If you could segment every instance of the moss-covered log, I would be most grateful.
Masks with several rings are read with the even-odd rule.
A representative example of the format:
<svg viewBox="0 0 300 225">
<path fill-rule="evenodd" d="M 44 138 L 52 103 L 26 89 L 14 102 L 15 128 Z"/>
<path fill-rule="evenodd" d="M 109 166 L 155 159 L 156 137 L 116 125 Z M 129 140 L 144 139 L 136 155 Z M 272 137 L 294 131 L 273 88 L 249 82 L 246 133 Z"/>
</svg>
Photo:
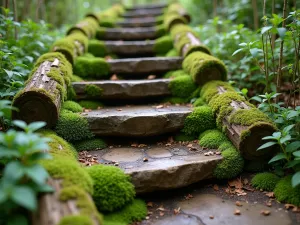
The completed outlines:
<svg viewBox="0 0 300 225">
<path fill-rule="evenodd" d="M 72 189 L 68 190 L 68 188 L 62 188 L 61 180 L 57 179 L 49 179 L 48 183 L 55 191 L 52 193 L 45 194 L 41 196 L 38 203 L 39 207 L 37 212 L 32 216 L 32 225 L 49 225 L 80 224 L 77 222 L 81 221 L 81 224 L 97 225 L 101 225 L 101 220 L 94 205 L 93 201 L 90 195 L 82 189 L 76 187 L 72 187 Z M 89 210 L 90 214 L 86 213 L 82 214 L 81 210 Z M 66 196 L 67 191 L 72 191 L 71 196 Z M 65 223 L 66 220 L 70 223 Z"/>
<path fill-rule="evenodd" d="M 175 45 L 178 52 L 180 52 L 183 57 L 185 57 L 192 53 L 192 52 L 199 51 L 203 52 L 210 55 L 211 54 L 209 49 L 205 46 L 202 43 L 193 33 L 189 32 L 188 32 L 177 39 L 179 39 L 177 43 Z"/>
<path fill-rule="evenodd" d="M 181 16 L 185 18 L 188 23 L 191 21 L 191 17 L 190 16 L 180 3 L 172 3 L 172 5 L 171 3 L 167 9 L 166 8 L 165 14 L 169 15 L 174 14 L 180 15 Z"/>
<path fill-rule="evenodd" d="M 164 25 L 166 30 L 170 31 L 172 28 L 174 26 L 178 24 L 187 24 L 188 22 L 185 17 L 182 16 L 178 14 L 176 14 L 170 13 L 172 14 L 167 14 L 164 19 L 164 23 L 163 23 Z"/>
<path fill-rule="evenodd" d="M 271 157 L 274 153 L 274 149 L 270 148 L 264 150 L 256 151 L 260 146 L 266 142 L 262 140 L 263 137 L 271 135 L 276 131 L 276 128 L 268 117 L 254 106 L 245 100 L 245 98 L 240 95 L 227 83 L 219 81 L 212 81 L 203 86 L 201 93 L 201 97 L 205 99 L 212 108 L 214 113 L 217 117 L 217 126 L 225 132 L 234 145 L 241 153 L 245 159 L 252 160 L 267 158 Z"/>
<path fill-rule="evenodd" d="M 200 85 L 202 85 L 212 80 L 226 80 L 227 75 L 227 71 L 226 67 L 222 61 L 212 56 L 202 52 L 198 51 L 190 54 L 184 59 L 182 66 L 185 71 L 186 72 L 191 75 L 194 81 Z"/>
<path fill-rule="evenodd" d="M 80 22 L 74 26 L 70 28 L 67 32 L 67 35 L 69 35 L 75 32 L 75 33 L 80 32 L 87 36 L 89 38 L 94 38 L 99 27 L 98 20 L 92 17 L 87 17 Z"/>
</svg>

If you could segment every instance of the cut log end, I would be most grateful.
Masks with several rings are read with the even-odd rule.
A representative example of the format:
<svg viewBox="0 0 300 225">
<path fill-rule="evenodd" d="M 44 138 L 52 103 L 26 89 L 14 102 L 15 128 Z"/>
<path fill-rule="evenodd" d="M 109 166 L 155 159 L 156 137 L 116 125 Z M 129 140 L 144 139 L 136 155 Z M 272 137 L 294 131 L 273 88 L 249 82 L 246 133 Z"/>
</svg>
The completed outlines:
<svg viewBox="0 0 300 225">
<path fill-rule="evenodd" d="M 74 58 L 72 54 L 68 51 L 63 49 L 57 48 L 57 49 L 54 47 L 53 51 L 62 53 L 71 64 L 72 66 L 74 63 Z"/>
<path fill-rule="evenodd" d="M 276 148 L 274 148 L 274 146 L 264 149 L 256 151 L 262 145 L 268 141 L 266 141 L 262 140 L 262 138 L 267 136 L 271 136 L 274 131 L 275 133 L 275 127 L 268 123 L 264 123 L 260 122 L 260 123 L 255 124 L 248 128 L 245 132 L 246 132 L 241 138 L 241 140 L 239 144 L 239 148 L 243 157 L 249 160 L 257 160 L 258 158 L 263 159 L 269 159 L 275 152 L 276 154 Z"/>
<path fill-rule="evenodd" d="M 46 95 L 42 93 L 34 91 L 27 91 L 22 94 L 15 99 L 14 104 L 15 107 L 18 108 L 18 112 L 14 111 L 13 112 L 12 116 L 14 120 L 22 120 L 28 123 L 38 121 L 42 121 L 46 122 L 46 128 L 50 128 L 55 126 L 55 122 L 57 121 L 59 116 L 58 107 L 55 102 Z"/>
</svg>

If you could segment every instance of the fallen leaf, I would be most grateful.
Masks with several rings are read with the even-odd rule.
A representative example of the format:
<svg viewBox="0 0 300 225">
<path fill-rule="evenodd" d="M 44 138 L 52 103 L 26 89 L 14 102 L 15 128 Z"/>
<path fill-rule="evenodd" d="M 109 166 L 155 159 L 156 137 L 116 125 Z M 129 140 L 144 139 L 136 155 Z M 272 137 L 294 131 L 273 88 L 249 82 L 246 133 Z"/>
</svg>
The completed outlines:
<svg viewBox="0 0 300 225">
<path fill-rule="evenodd" d="M 160 105 L 156 106 L 156 109 L 159 109 L 164 107 L 164 105 Z"/>
<path fill-rule="evenodd" d="M 147 216 L 145 218 L 146 220 L 150 220 L 148 219 L 151 217 Z"/>
<path fill-rule="evenodd" d="M 192 144 L 188 144 L 187 146 L 188 148 L 192 148 L 194 146 Z"/>
<path fill-rule="evenodd" d="M 122 109 L 117 109 L 117 111 L 122 111 Z"/>
<path fill-rule="evenodd" d="M 243 204 L 241 202 L 237 201 L 236 200 L 236 204 L 235 202 L 236 206 L 237 206 L 241 207 Z"/>
<path fill-rule="evenodd" d="M 131 147 L 138 147 L 138 144 L 137 143 L 133 143 L 132 145 L 131 143 Z"/>
<path fill-rule="evenodd" d="M 212 215 L 209 216 L 210 219 L 214 219 L 214 216 Z"/>
<path fill-rule="evenodd" d="M 234 215 L 241 215 L 241 214 L 240 210 L 236 209 L 235 208 Z"/>
<path fill-rule="evenodd" d="M 156 75 L 149 75 L 147 79 L 151 79 L 149 80 L 154 79 L 156 78 Z"/>
<path fill-rule="evenodd" d="M 263 210 L 262 209 L 261 214 L 266 216 L 270 215 L 271 212 L 268 210 Z"/>
<path fill-rule="evenodd" d="M 247 178 L 246 177 L 243 181 L 243 184 L 246 185 L 249 183 L 249 182 Z"/>
<path fill-rule="evenodd" d="M 181 208 L 180 207 L 176 209 L 174 209 L 174 214 L 176 215 L 180 213 Z"/>
<path fill-rule="evenodd" d="M 216 183 L 213 187 L 214 190 L 217 191 L 219 190 L 219 188 L 217 184 Z"/>
<path fill-rule="evenodd" d="M 270 202 L 266 202 L 266 206 L 271 207 L 272 205 L 272 203 Z"/>
<path fill-rule="evenodd" d="M 296 207 L 295 205 L 291 204 L 286 204 L 284 205 L 286 209 L 288 209 L 292 208 L 292 209 Z"/>
<path fill-rule="evenodd" d="M 160 207 L 155 210 L 164 211 L 165 211 L 164 207 L 160 206 L 162 207 Z"/>
<path fill-rule="evenodd" d="M 159 214 L 161 217 L 164 216 L 164 212 L 160 212 Z"/>
<path fill-rule="evenodd" d="M 147 205 L 149 207 L 153 207 L 153 202 L 148 202 Z"/>
<path fill-rule="evenodd" d="M 166 146 L 171 146 L 171 143 L 167 143 L 167 144 L 164 145 Z"/>
<path fill-rule="evenodd" d="M 217 155 L 221 155 L 221 152 L 217 151 L 214 153 Z"/>
<path fill-rule="evenodd" d="M 119 80 L 116 74 L 113 74 L 110 78 L 110 80 Z"/>
<path fill-rule="evenodd" d="M 143 162 L 148 162 L 148 158 L 143 158 Z"/>
<path fill-rule="evenodd" d="M 194 195 L 188 194 L 186 197 L 185 195 L 185 199 L 188 200 L 194 197 L 192 196 Z"/>
<path fill-rule="evenodd" d="M 139 144 L 138 147 L 141 148 L 148 146 L 145 144 Z"/>
<path fill-rule="evenodd" d="M 235 189 L 236 194 L 239 196 L 244 196 L 248 194 L 243 190 L 241 189 Z"/>
<path fill-rule="evenodd" d="M 274 192 L 267 192 L 266 195 L 267 196 L 270 198 L 275 198 Z"/>
</svg>

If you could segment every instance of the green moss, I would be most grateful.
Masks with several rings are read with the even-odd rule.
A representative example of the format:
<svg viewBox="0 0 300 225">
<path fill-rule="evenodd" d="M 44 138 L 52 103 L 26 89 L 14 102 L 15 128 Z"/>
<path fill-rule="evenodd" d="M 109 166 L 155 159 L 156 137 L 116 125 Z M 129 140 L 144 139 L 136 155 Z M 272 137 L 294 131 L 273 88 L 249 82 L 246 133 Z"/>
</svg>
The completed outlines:
<svg viewBox="0 0 300 225">
<path fill-rule="evenodd" d="M 72 77 L 71 81 L 74 82 L 78 82 L 85 81 L 80 77 L 78 76 L 73 74 Z"/>
<path fill-rule="evenodd" d="M 56 126 L 55 130 L 59 136 L 63 137 L 66 140 L 71 142 L 83 140 L 92 138 L 94 136 L 93 135 L 89 129 L 89 125 L 87 120 L 79 114 L 71 112 L 72 111 L 62 110 L 60 114 L 60 116 Z"/>
<path fill-rule="evenodd" d="M 174 57 L 179 56 L 179 55 L 176 49 L 174 48 L 172 48 L 172 49 L 168 51 L 165 55 L 167 57 Z"/>
<path fill-rule="evenodd" d="M 124 207 L 122 209 L 112 213 L 104 215 L 104 225 L 106 225 L 106 222 L 113 223 L 113 222 L 120 223 L 129 224 L 143 220 L 147 215 L 147 207 L 144 201 L 139 199 L 135 199 L 135 200 Z"/>
<path fill-rule="evenodd" d="M 224 142 L 218 147 L 218 151 L 219 150 L 222 152 L 226 150 L 231 148 L 235 148 L 233 144 L 229 140 Z"/>
<path fill-rule="evenodd" d="M 202 88 L 200 94 L 201 97 L 208 103 L 211 99 L 213 97 L 219 93 L 218 87 L 222 87 L 226 92 L 236 92 L 232 86 L 227 82 L 219 81 L 209 81 L 211 82 L 207 82 Z"/>
<path fill-rule="evenodd" d="M 97 30 L 99 27 L 99 25 L 97 19 L 92 17 L 87 17 L 81 21 L 73 27 L 70 28 L 67 33 L 69 35 L 80 32 L 87 36 L 89 38 L 94 38 Z"/>
<path fill-rule="evenodd" d="M 159 24 L 161 24 L 162 23 L 164 19 L 164 15 L 160 15 L 162 16 L 158 16 L 154 19 L 156 19 L 156 23 Z"/>
<path fill-rule="evenodd" d="M 99 41 L 100 40 L 104 39 L 106 31 L 106 28 L 101 27 L 97 29 L 96 33 L 96 37 Z"/>
<path fill-rule="evenodd" d="M 177 141 L 184 141 L 182 142 L 193 141 L 197 139 L 197 138 L 196 136 L 188 135 L 182 132 L 179 133 L 174 136 L 174 140 Z"/>
<path fill-rule="evenodd" d="M 251 108 L 253 109 L 241 109 L 236 111 L 230 115 L 229 122 L 233 124 L 237 124 L 247 126 L 249 126 L 257 122 L 271 122 L 270 118 L 265 114 L 256 108 Z"/>
<path fill-rule="evenodd" d="M 169 14 L 164 17 L 164 23 L 163 23 L 166 30 L 171 30 L 174 25 L 179 24 L 187 24 L 188 22 L 185 18 L 178 14 L 174 13 L 175 14 L 171 13 L 173 14 Z"/>
<path fill-rule="evenodd" d="M 94 182 L 94 191 L 93 198 L 97 207 L 99 211 L 103 211 L 110 212 L 120 209 L 130 202 L 134 199 L 135 193 L 134 186 L 131 184 L 129 176 L 125 175 L 123 171 L 119 168 L 112 166 L 97 165 L 87 168 L 87 171 L 92 178 Z"/>
<path fill-rule="evenodd" d="M 160 55 L 164 55 L 170 50 L 173 48 L 173 42 L 172 38 L 168 35 L 164 36 L 163 36 L 155 40 L 154 49 L 155 53 Z"/>
<path fill-rule="evenodd" d="M 194 52 L 190 54 L 184 59 L 182 66 L 185 71 L 191 75 L 194 81 L 201 85 L 202 85 L 212 80 L 226 80 L 227 76 L 227 70 L 225 64 L 220 60 L 210 55 L 200 52 Z"/>
<path fill-rule="evenodd" d="M 83 108 L 88 109 L 98 109 L 99 107 L 103 107 L 103 104 L 101 102 L 95 101 L 86 100 L 82 100 L 78 102 Z"/>
<path fill-rule="evenodd" d="M 172 40 L 176 40 L 183 34 L 188 33 L 192 33 L 193 35 L 197 36 L 196 32 L 194 32 L 194 30 L 189 25 L 182 23 L 181 24 L 177 24 L 173 26 L 172 27 L 170 31 L 171 37 L 174 39 Z"/>
<path fill-rule="evenodd" d="M 158 24 L 155 28 L 155 32 L 157 37 L 159 37 L 163 36 L 167 34 L 166 30 L 163 24 L 159 25 Z"/>
<path fill-rule="evenodd" d="M 261 173 L 257 174 L 252 178 L 251 182 L 253 187 L 260 190 L 261 189 L 265 191 L 273 191 L 277 183 L 279 182 L 280 178 L 276 175 L 272 173 L 268 172 L 264 172 L 266 173 Z"/>
<path fill-rule="evenodd" d="M 206 103 L 203 98 L 200 97 L 198 98 L 193 102 L 193 106 L 196 107 L 202 106 L 206 105 Z"/>
<path fill-rule="evenodd" d="M 83 108 L 76 102 L 72 101 L 67 101 L 63 103 L 62 108 L 64 110 L 68 110 L 75 113 L 79 112 L 83 112 Z"/>
<path fill-rule="evenodd" d="M 176 97 L 167 97 L 163 99 L 162 102 L 166 103 L 177 104 L 183 104 L 188 103 L 188 99 L 184 98 Z"/>
<path fill-rule="evenodd" d="M 68 100 L 72 100 L 76 99 L 77 96 L 75 91 L 72 85 L 71 85 L 67 87 L 67 98 Z"/>
<path fill-rule="evenodd" d="M 61 179 L 62 181 L 62 187 L 67 188 L 75 185 L 91 194 L 93 193 L 93 182 L 91 178 L 84 168 L 80 166 L 80 164 L 76 161 L 72 159 L 69 159 L 65 157 L 54 157 L 53 159 L 49 160 L 43 160 L 41 163 L 45 168 L 48 172 L 51 177 L 55 179 Z"/>
<path fill-rule="evenodd" d="M 103 79 L 108 78 L 108 77 L 110 70 L 109 64 L 102 58 L 95 58 L 81 57 L 77 57 L 75 62 L 74 69 L 74 73 L 81 77 L 93 77 Z"/>
<path fill-rule="evenodd" d="M 213 130 L 207 130 L 200 134 L 199 139 L 199 144 L 203 147 L 205 147 L 211 149 L 218 149 L 223 142 L 227 141 L 227 137 L 220 131 L 216 129 L 211 129 Z"/>
<path fill-rule="evenodd" d="M 64 217 L 60 220 L 59 225 L 92 225 L 94 224 L 93 219 L 86 215 L 85 216 L 79 215 L 81 216 L 75 215 L 71 216 L 66 216 Z"/>
<path fill-rule="evenodd" d="M 268 169 L 268 165 L 267 162 L 263 161 L 259 161 L 255 160 L 256 161 L 245 161 L 245 166 L 244 170 L 248 172 L 261 172 L 267 169 Z"/>
<path fill-rule="evenodd" d="M 88 52 L 92 54 L 97 57 L 105 57 L 108 53 L 108 51 L 103 41 L 95 40 L 90 40 L 88 46 Z"/>
<path fill-rule="evenodd" d="M 84 151 L 97 150 L 102 149 L 107 147 L 107 145 L 102 139 L 96 138 L 94 139 L 86 140 L 74 143 L 74 145 L 77 151 Z"/>
<path fill-rule="evenodd" d="M 102 95 L 103 89 L 93 84 L 89 84 L 85 86 L 84 90 L 85 94 L 89 97 L 98 97 Z"/>
<path fill-rule="evenodd" d="M 99 24 L 101 27 L 112 28 L 116 26 L 115 19 L 113 18 L 104 18 L 106 19 L 102 19 Z"/>
<path fill-rule="evenodd" d="M 215 128 L 215 121 L 211 108 L 207 106 L 200 106 L 202 107 L 198 107 L 194 108 L 193 112 L 187 116 L 184 122 L 184 127 L 182 131 L 187 135 L 196 136 L 205 131 L 211 129 Z"/>
<path fill-rule="evenodd" d="M 169 86 L 169 90 L 171 91 L 172 95 L 173 96 L 177 97 L 186 98 L 190 96 L 197 88 L 197 85 L 195 84 L 190 76 L 186 75 L 187 76 L 180 76 L 175 78 L 170 81 Z"/>
<path fill-rule="evenodd" d="M 287 176 L 287 177 L 282 178 L 277 184 L 274 190 L 274 192 L 275 196 L 278 201 L 288 203 L 293 204 L 299 207 L 300 205 L 300 186 L 293 188 L 291 182 L 291 176 Z"/>
<path fill-rule="evenodd" d="M 174 78 L 182 76 L 188 76 L 188 74 L 182 70 L 178 70 L 174 71 L 170 71 L 166 73 L 163 77 L 166 78 Z"/>
<path fill-rule="evenodd" d="M 61 190 L 59 197 L 60 201 L 67 201 L 71 200 L 76 201 L 76 205 L 79 210 L 80 216 L 88 216 L 89 218 L 96 219 L 98 223 L 98 224 L 102 224 L 103 219 L 101 215 L 98 212 L 93 202 L 87 192 L 86 192 L 82 189 L 80 187 L 76 186 L 72 186 L 66 187 Z"/>
<path fill-rule="evenodd" d="M 243 158 L 238 151 L 234 148 L 225 149 L 222 153 L 223 160 L 217 166 L 214 171 L 213 175 L 218 179 L 230 179 L 235 177 L 240 174 L 243 170 L 244 164 L 244 160 Z"/>
</svg>

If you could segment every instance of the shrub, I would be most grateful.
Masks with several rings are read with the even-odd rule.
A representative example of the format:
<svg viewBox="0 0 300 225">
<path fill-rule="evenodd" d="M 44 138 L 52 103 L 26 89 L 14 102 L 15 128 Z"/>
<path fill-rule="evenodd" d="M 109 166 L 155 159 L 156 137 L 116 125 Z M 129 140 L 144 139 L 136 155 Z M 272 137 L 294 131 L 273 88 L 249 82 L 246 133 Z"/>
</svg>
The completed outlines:
<svg viewBox="0 0 300 225">
<path fill-rule="evenodd" d="M 194 108 L 193 112 L 187 116 L 184 122 L 184 125 L 183 132 L 188 135 L 193 136 L 197 136 L 201 133 L 207 130 L 215 128 L 215 121 L 214 116 L 210 107 L 206 106 L 200 106 L 202 107 L 198 107 Z"/>
<path fill-rule="evenodd" d="M 190 76 L 186 75 L 187 76 L 180 76 L 175 78 L 171 80 L 169 84 L 169 88 L 173 96 L 177 97 L 186 98 L 190 96 L 197 88 L 197 85 L 195 84 Z"/>
<path fill-rule="evenodd" d="M 110 212 L 120 209 L 130 202 L 134 199 L 135 193 L 134 187 L 130 181 L 130 177 L 124 174 L 124 172 L 119 168 L 112 166 L 97 165 L 87 168 L 88 173 L 92 178 L 94 182 L 94 189 L 93 198 L 97 207 L 99 211 L 103 211 Z"/>
<path fill-rule="evenodd" d="M 98 139 L 94 138 L 96 139 L 85 140 L 78 142 L 74 143 L 74 145 L 77 151 L 84 151 L 97 150 L 102 149 L 107 147 L 106 143 L 101 139 L 97 138 Z"/>
<path fill-rule="evenodd" d="M 276 185 L 280 179 L 277 175 L 274 174 L 269 172 L 264 172 L 266 173 L 261 173 L 257 174 L 252 178 L 251 182 L 253 186 L 257 189 L 261 189 L 265 191 L 273 191 Z"/>
<path fill-rule="evenodd" d="M 62 110 L 68 110 L 75 113 L 82 112 L 83 110 L 83 108 L 77 103 L 73 101 L 65 101 L 62 106 Z"/>
<path fill-rule="evenodd" d="M 274 191 L 275 197 L 276 197 L 278 201 L 293 204 L 299 207 L 300 205 L 300 186 L 296 186 L 295 188 L 292 187 L 291 180 L 291 176 L 288 176 L 283 178 L 276 184 Z"/>
<path fill-rule="evenodd" d="M 209 148 L 212 149 L 218 149 L 221 144 L 226 141 L 227 141 L 227 137 L 220 131 L 216 129 L 212 129 L 214 130 L 207 130 L 202 133 L 199 137 L 199 144 L 203 147 Z"/>
</svg>

